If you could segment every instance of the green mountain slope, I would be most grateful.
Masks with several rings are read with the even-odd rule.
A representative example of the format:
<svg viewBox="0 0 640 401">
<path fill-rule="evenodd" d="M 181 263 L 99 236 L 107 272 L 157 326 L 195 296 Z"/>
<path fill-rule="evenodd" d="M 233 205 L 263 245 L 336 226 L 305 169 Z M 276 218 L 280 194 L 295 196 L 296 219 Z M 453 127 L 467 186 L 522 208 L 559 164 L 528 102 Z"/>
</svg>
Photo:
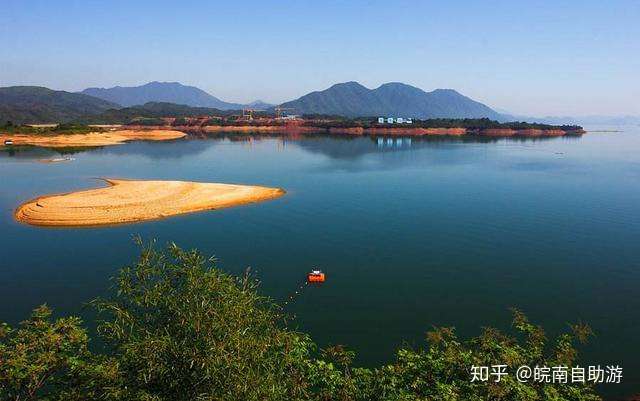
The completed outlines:
<svg viewBox="0 0 640 401">
<path fill-rule="evenodd" d="M 42 87 L 32 86 L 14 86 L 0 88 L 0 122 L 11 121 L 16 124 L 33 123 L 58 123 L 71 121 L 83 116 L 99 114 L 107 109 L 120 107 L 113 103 L 87 95 L 62 91 L 57 91 Z"/>
<path fill-rule="evenodd" d="M 348 82 L 334 85 L 326 90 L 310 93 L 298 99 L 282 104 L 282 107 L 293 108 L 297 114 L 317 114 L 340 115 L 351 117 L 374 116 L 388 116 L 411 117 L 424 119 L 431 118 L 482 118 L 501 119 L 501 115 L 484 104 L 475 101 L 451 89 L 438 89 L 431 92 L 426 92 L 418 88 L 400 83 L 387 83 L 375 89 L 369 89 L 356 82 Z"/>
<path fill-rule="evenodd" d="M 223 115 L 231 113 L 231 111 L 225 111 L 213 108 L 199 107 L 193 107 L 185 105 L 162 102 L 149 102 L 145 104 L 117 109 L 109 109 L 98 115 L 87 116 L 76 120 L 76 122 L 90 124 L 125 124 L 137 119 L 143 118 L 148 119 L 167 117 L 189 117 L 209 115 Z"/>
</svg>

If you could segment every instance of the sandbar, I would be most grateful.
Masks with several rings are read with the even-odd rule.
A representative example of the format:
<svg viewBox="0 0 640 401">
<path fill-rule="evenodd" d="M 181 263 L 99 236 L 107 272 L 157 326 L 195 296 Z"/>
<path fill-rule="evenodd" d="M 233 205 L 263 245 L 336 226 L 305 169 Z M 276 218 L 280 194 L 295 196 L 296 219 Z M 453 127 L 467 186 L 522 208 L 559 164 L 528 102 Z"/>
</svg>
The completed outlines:
<svg viewBox="0 0 640 401">
<path fill-rule="evenodd" d="M 285 194 L 284 189 L 257 186 L 179 181 L 149 181 L 114 179 L 104 179 L 109 185 L 105 187 L 62 194 L 47 195 L 25 202 L 15 210 L 14 216 L 17 221 L 38 226 L 54 226 L 73 227 L 109 225 L 131 223 L 164 218 L 171 216 L 200 211 L 225 208 L 277 198 Z"/>
<path fill-rule="evenodd" d="M 52 135 L 34 134 L 0 134 L 0 146 L 4 146 L 5 140 L 13 140 L 13 146 L 26 145 L 55 148 L 66 147 L 96 147 L 120 144 L 129 141 L 139 140 L 160 141 L 177 139 L 185 137 L 187 135 L 181 131 L 171 130 L 152 129 L 154 130 L 122 130 L 98 132 L 91 132 L 84 134 L 56 134 Z"/>
</svg>

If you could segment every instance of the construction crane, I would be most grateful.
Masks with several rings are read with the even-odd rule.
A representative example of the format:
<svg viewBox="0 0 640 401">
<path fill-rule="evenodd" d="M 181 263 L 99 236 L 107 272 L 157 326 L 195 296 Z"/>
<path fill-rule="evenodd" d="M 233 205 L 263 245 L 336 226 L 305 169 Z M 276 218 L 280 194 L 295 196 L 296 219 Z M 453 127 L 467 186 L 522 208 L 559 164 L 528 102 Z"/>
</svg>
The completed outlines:
<svg viewBox="0 0 640 401">
<path fill-rule="evenodd" d="M 275 109 L 275 114 L 276 118 L 278 118 L 282 117 L 282 112 L 288 110 L 296 110 L 293 108 L 287 108 L 279 106 L 276 106 Z"/>
<path fill-rule="evenodd" d="M 243 108 L 242 111 L 242 118 L 250 121 L 253 120 L 253 113 L 256 112 L 262 112 L 266 110 L 259 109 L 247 108 Z"/>
</svg>

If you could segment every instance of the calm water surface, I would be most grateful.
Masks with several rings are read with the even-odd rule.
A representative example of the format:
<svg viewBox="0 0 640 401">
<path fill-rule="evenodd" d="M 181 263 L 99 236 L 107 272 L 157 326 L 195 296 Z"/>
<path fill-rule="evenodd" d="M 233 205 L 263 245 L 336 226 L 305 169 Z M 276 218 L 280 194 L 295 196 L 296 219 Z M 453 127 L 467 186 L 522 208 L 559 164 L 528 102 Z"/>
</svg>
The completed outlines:
<svg viewBox="0 0 640 401">
<path fill-rule="evenodd" d="M 280 301 L 293 291 L 312 267 L 320 266 L 329 276 L 323 287 L 307 289 L 290 308 L 299 329 L 309 332 L 320 345 L 343 343 L 358 351 L 358 363 L 372 365 L 389 361 L 402 343 L 422 344 L 425 332 L 435 325 L 455 326 L 460 336 L 478 335 L 481 326 L 509 327 L 511 306 L 519 307 L 551 333 L 566 329 L 566 323 L 581 320 L 593 326 L 598 336 L 582 350 L 584 364 L 622 364 L 625 384 L 605 387 L 606 393 L 623 394 L 640 389 L 640 246 L 640 127 L 624 127 L 622 133 L 592 133 L 580 138 L 479 141 L 311 137 L 305 138 L 216 136 L 165 143 L 135 143 L 75 153 L 72 163 L 41 164 L 33 161 L 58 154 L 36 149 L 0 151 L 0 321 L 18 322 L 36 305 L 46 302 L 60 313 L 82 313 L 81 304 L 108 290 L 110 276 L 137 256 L 131 235 L 197 248 L 217 256 L 223 269 L 237 274 L 250 265 L 262 281 L 262 291 Z M 199 213 L 135 225 L 85 229 L 46 229 L 17 224 L 11 214 L 19 203 L 42 194 L 69 191 L 100 185 L 96 177 L 187 180 L 267 185 L 286 188 L 287 195 L 274 201 L 225 210 Z"/>
</svg>

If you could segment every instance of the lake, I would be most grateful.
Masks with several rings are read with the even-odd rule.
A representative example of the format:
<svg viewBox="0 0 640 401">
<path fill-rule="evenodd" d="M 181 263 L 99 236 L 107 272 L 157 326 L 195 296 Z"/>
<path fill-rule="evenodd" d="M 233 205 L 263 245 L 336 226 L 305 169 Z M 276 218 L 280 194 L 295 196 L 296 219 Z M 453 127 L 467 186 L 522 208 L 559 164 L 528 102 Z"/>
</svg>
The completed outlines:
<svg viewBox="0 0 640 401">
<path fill-rule="evenodd" d="M 640 388 L 640 246 L 640 127 L 623 127 L 623 132 L 593 132 L 581 137 L 528 140 L 509 139 L 487 140 L 305 136 L 195 135 L 183 140 L 161 143 L 140 142 L 77 152 L 70 163 L 40 164 L 37 159 L 60 156 L 54 151 L 31 148 L 0 151 L 0 242 L 0 320 L 14 324 L 27 316 L 31 309 L 45 301 L 61 314 L 83 314 L 82 304 L 105 292 L 118 268 L 134 260 L 138 251 L 131 238 L 135 235 L 197 249 L 217 256 L 221 268 L 239 274 L 249 265 L 261 281 L 262 292 L 281 302 L 295 290 L 316 265 L 328 275 L 323 286 L 306 288 L 287 309 L 295 318 L 294 327 L 309 333 L 319 345 L 345 344 L 358 352 L 357 363 L 371 365 L 390 361 L 399 345 L 420 345 L 432 326 L 454 326 L 462 337 L 477 335 L 483 325 L 509 329 L 511 306 L 518 307 L 553 334 L 566 329 L 568 322 L 582 321 L 590 324 L 598 336 L 581 349 L 583 365 L 621 365 L 624 370 L 623 384 L 602 386 L 606 394 L 627 394 Z M 39 228 L 16 223 L 11 215 L 17 205 L 38 195 L 70 191 L 102 185 L 96 177 L 183 180 L 264 185 L 286 188 L 287 195 L 269 202 L 130 225 L 81 229 Z"/>
</svg>

